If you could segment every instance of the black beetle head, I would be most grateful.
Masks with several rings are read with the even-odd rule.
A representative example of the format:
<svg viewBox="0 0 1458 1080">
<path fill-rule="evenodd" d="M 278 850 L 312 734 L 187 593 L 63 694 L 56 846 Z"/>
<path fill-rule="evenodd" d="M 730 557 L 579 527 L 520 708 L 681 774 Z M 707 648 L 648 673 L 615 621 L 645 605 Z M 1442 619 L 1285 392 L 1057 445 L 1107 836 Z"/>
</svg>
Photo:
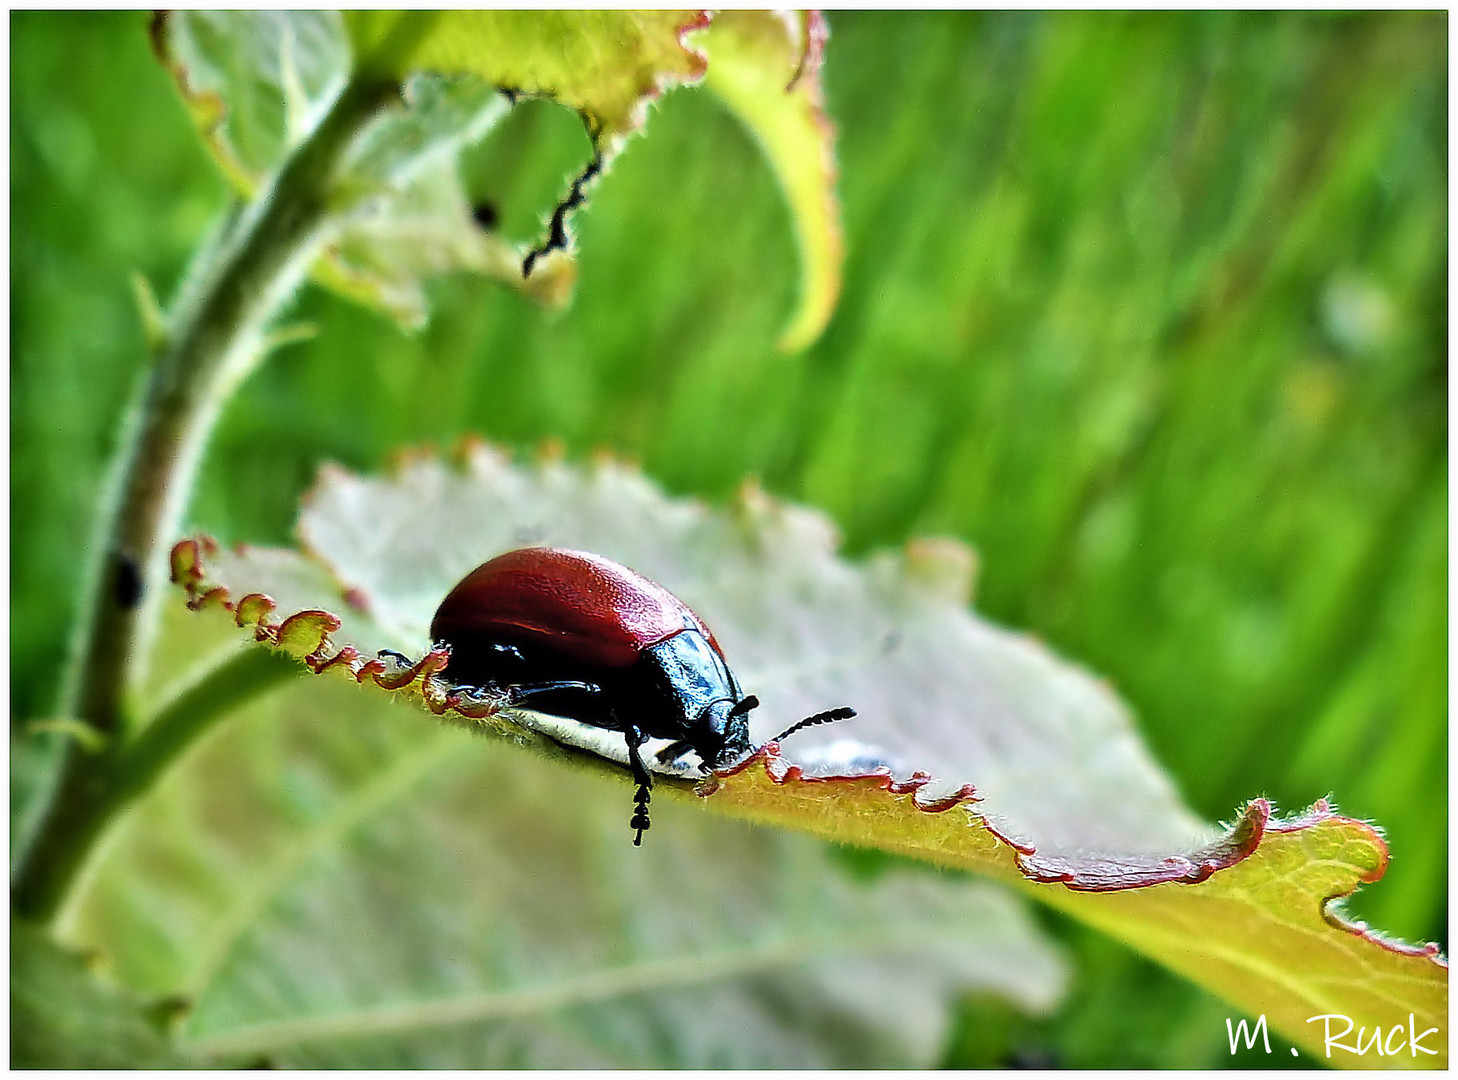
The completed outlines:
<svg viewBox="0 0 1458 1080">
<path fill-rule="evenodd" d="M 737 702 L 726 699 L 715 700 L 701 713 L 694 726 L 693 746 L 708 769 L 722 768 L 736 763 L 752 750 L 749 734 L 748 713 L 760 704 L 755 696 L 750 695 Z"/>
</svg>

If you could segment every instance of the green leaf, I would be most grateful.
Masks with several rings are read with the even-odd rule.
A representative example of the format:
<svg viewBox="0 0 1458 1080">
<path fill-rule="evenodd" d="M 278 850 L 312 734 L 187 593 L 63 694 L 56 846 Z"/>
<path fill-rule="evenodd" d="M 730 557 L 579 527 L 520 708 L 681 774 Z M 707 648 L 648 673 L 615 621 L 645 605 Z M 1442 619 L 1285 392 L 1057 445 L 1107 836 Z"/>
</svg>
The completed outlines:
<svg viewBox="0 0 1458 1080">
<path fill-rule="evenodd" d="M 171 1046 L 165 1028 L 166 1008 L 148 1007 L 128 991 L 103 981 L 91 972 L 83 958 L 58 946 L 41 929 L 13 917 L 10 924 L 11 1068 L 23 1069 L 184 1068 L 197 1064 Z"/>
<path fill-rule="evenodd" d="M 780 349 L 795 350 L 808 346 L 822 333 L 832 314 L 840 291 L 844 246 L 839 204 L 835 194 L 836 168 L 834 127 L 825 110 L 821 71 L 828 28 L 818 12 L 724 11 L 716 15 L 704 45 L 710 59 L 706 83 L 741 119 L 758 140 L 772 166 L 789 203 L 800 250 L 801 280 L 799 307 L 779 341 Z"/>
<path fill-rule="evenodd" d="M 430 730 L 417 715 L 339 681 L 312 679 L 252 706 L 187 757 L 117 829 L 63 928 L 71 941 L 109 943 L 116 975 L 137 988 L 185 996 L 194 1003 L 178 1035 L 182 1046 L 205 1060 L 261 1060 L 276 1067 L 771 1067 L 927 1066 L 936 1062 L 957 996 L 981 988 L 1039 1014 L 1052 1008 L 1066 979 L 1064 966 L 1015 897 L 980 883 L 901 869 L 856 882 L 815 842 L 666 805 L 652 843 L 633 850 L 623 827 L 630 808 L 623 785 L 448 729 Z"/>
<path fill-rule="evenodd" d="M 666 499 L 640 477 L 607 461 L 584 472 L 547 459 L 521 468 L 477 446 L 457 469 L 431 459 L 407 460 L 394 477 L 374 481 L 330 470 L 308 500 L 298 530 L 309 556 L 255 549 L 234 554 L 189 541 L 174 552 L 175 574 L 202 607 L 231 612 L 237 624 L 325 670 L 416 699 L 447 719 L 571 754 L 608 772 L 626 759 L 621 738 L 599 729 L 500 706 L 489 698 L 459 693 L 438 677 L 444 656 L 430 649 L 426 628 L 438 600 L 463 573 L 496 552 L 536 541 L 599 551 L 656 578 L 690 603 L 715 629 L 745 686 L 763 699 L 761 737 L 812 711 L 849 702 L 862 714 L 849 724 L 806 731 L 780 751 L 772 747 L 694 790 L 685 772 L 662 782 L 665 795 L 701 799 L 712 809 L 991 874 L 1103 930 L 1217 992 L 1307 1049 L 1320 1049 L 1322 1033 L 1306 1017 L 1339 1012 L 1387 1029 L 1410 1012 L 1423 1027 L 1440 1026 L 1446 1005 L 1446 968 L 1434 951 L 1390 945 L 1332 912 L 1329 901 L 1381 876 L 1387 853 L 1374 829 L 1317 806 L 1305 820 L 1278 823 L 1259 799 L 1222 835 L 1192 818 L 1135 737 L 1128 715 L 1104 685 L 1053 657 L 1039 644 L 989 625 L 965 610 L 973 563 L 964 548 L 930 541 L 855 569 L 834 557 L 835 536 L 823 518 L 746 491 L 728 517 Z M 379 648 L 402 649 L 421 659 L 408 667 L 374 656 Z"/>
<path fill-rule="evenodd" d="M 1447 1067 L 1447 965 L 1435 946 L 1416 948 L 1388 940 L 1362 924 L 1345 921 L 1336 900 L 1381 877 L 1388 863 L 1388 850 L 1373 826 L 1335 814 L 1324 801 L 1294 820 L 1274 820 L 1266 800 L 1253 800 L 1226 837 L 1199 850 L 1156 855 L 1107 855 L 1013 843 L 976 810 L 971 831 L 946 802 L 927 803 L 883 780 L 842 780 L 830 796 L 768 754 L 719 782 L 710 803 L 724 799 L 745 816 L 974 870 L 1017 884 L 1032 895 L 1117 938 L 1211 990 L 1251 1015 L 1265 1014 L 1271 1029 L 1325 1061 L 1325 1027 L 1310 1018 L 1330 1014 L 1353 1018 L 1355 1028 L 1434 1030 L 1422 1044 L 1433 1056 L 1415 1050 L 1383 1064 L 1419 1068 Z M 1362 1068 L 1360 1056 L 1336 1052 L 1333 1064 Z"/>
</svg>

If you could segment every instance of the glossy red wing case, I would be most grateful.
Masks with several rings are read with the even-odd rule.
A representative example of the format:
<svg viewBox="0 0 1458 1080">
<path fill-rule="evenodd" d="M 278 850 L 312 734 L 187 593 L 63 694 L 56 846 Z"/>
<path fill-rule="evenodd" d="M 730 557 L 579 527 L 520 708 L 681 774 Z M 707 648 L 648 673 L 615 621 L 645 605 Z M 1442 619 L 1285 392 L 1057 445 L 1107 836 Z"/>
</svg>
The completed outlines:
<svg viewBox="0 0 1458 1080">
<path fill-rule="evenodd" d="M 536 643 L 555 652 L 600 667 L 626 667 L 635 663 L 642 651 L 688 628 L 699 629 L 722 656 L 710 632 L 691 610 L 663 587 L 606 558 L 585 552 L 551 548 L 526 548 L 502 554 L 478 567 L 454 587 L 438 609 L 430 630 L 434 641 L 477 635 L 497 640 Z"/>
</svg>

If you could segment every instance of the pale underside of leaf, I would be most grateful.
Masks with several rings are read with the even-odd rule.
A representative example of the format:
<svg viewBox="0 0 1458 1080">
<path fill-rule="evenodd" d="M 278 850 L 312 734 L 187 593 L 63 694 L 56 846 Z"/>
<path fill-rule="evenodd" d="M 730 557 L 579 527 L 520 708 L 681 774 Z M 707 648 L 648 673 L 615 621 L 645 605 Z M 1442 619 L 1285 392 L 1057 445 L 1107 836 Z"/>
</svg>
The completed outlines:
<svg viewBox="0 0 1458 1080">
<path fill-rule="evenodd" d="M 387 314 L 407 328 L 419 328 L 427 317 L 423 280 L 450 272 L 470 272 L 498 280 L 555 306 L 564 303 L 572 284 L 571 268 L 555 266 L 525 282 L 520 271 L 523 249 L 476 225 L 457 172 L 456 152 L 482 138 L 509 106 L 494 84 L 471 77 L 449 78 L 419 74 L 402 77 L 401 101 L 362 132 L 339 177 L 324 247 L 312 269 L 315 282 Z M 171 72 L 206 144 L 239 198 L 255 199 L 284 158 L 315 126 L 350 75 L 351 57 L 345 26 L 337 12 L 214 12 L 176 11 L 154 20 L 153 39 L 158 56 Z"/>
<path fill-rule="evenodd" d="M 64 930 L 71 941 L 107 945 L 110 970 L 133 987 L 187 998 L 191 1006 L 178 1035 L 187 1050 L 208 1060 L 294 1067 L 804 1067 L 933 1064 L 957 994 L 980 989 L 1009 997 L 1032 1012 L 1053 1006 L 1067 975 L 1013 896 L 966 880 L 899 871 L 859 885 L 830 863 L 828 851 L 807 840 L 691 812 L 626 859 L 621 786 L 445 729 L 424 731 L 408 712 L 336 680 L 311 680 L 255 706 L 192 753 L 118 828 Z"/>
<path fill-rule="evenodd" d="M 493 553 L 539 543 L 597 551 L 669 586 L 713 626 L 743 685 L 764 703 L 750 720 L 762 740 L 810 713 L 847 704 L 860 711 L 854 722 L 799 733 L 787 749 L 789 760 L 817 775 L 884 764 L 904 780 L 918 767 L 932 775 L 923 797 L 943 801 L 975 780 L 987 816 L 1016 841 L 1036 837 L 1041 848 L 1159 853 L 1206 844 L 1214 833 L 1187 812 L 1138 739 L 1127 712 L 1104 684 L 1056 658 L 1038 642 L 983 622 L 965 608 L 965 568 L 946 555 L 949 545 L 914 544 L 904 556 L 884 555 L 858 571 L 835 558 L 835 532 L 823 518 L 745 489 L 729 516 L 666 498 L 641 476 L 607 461 L 585 471 L 548 458 L 520 466 L 477 444 L 458 467 L 427 458 L 406 462 L 393 478 L 367 479 L 328 468 L 303 508 L 297 533 L 308 558 L 293 565 L 287 552 L 179 548 L 179 559 L 204 558 L 209 577 L 198 583 L 195 567 L 177 567 L 201 598 L 217 582 L 239 597 L 234 583 L 282 575 L 264 599 L 239 603 L 239 619 L 253 624 L 270 604 L 269 622 L 314 608 L 331 616 L 289 619 L 283 632 L 316 649 L 319 632 L 330 632 L 332 646 L 318 663 L 414 688 L 441 710 L 451 689 L 430 676 L 445 660 L 430 653 L 428 626 L 439 601 L 454 583 Z M 489 698 L 476 706 L 458 696 L 448 708 L 499 721 Z M 413 673 L 375 655 L 384 647 L 419 660 Z"/>
<path fill-rule="evenodd" d="M 169 1044 L 161 1019 L 148 1005 L 119 987 L 107 985 L 87 970 L 85 957 L 63 950 L 42 929 L 13 918 L 10 925 L 11 1027 L 10 1066 L 16 1069 L 72 1069 L 181 1068 L 195 1066 Z"/>
<path fill-rule="evenodd" d="M 763 699 L 759 730 L 777 730 L 796 716 L 849 702 L 862 712 L 841 730 L 813 729 L 699 785 L 696 793 L 715 809 L 993 874 L 1103 929 L 1258 1013 L 1300 1045 L 1320 1045 L 1305 1017 L 1342 1008 L 1388 1025 L 1399 1015 L 1438 1018 L 1446 1003 L 1446 966 L 1433 950 L 1394 945 L 1342 921 L 1329 902 L 1382 875 L 1388 852 L 1373 828 L 1318 807 L 1306 820 L 1283 824 L 1257 799 L 1223 837 L 1190 816 L 1138 742 L 1126 712 L 1106 687 L 1027 639 L 990 626 L 966 610 L 967 563 L 947 544 L 918 545 L 855 569 L 836 558 L 834 532 L 822 518 L 747 489 L 728 515 L 665 498 L 640 476 L 607 460 L 583 471 L 549 457 L 520 466 L 476 443 L 454 465 L 426 456 L 404 457 L 392 477 L 371 480 L 328 469 L 306 503 L 298 528 L 305 555 L 184 542 L 174 553 L 175 575 L 201 607 L 231 612 L 235 622 L 323 670 L 405 693 L 447 718 L 546 745 L 574 746 L 590 760 L 626 760 L 619 736 L 566 721 L 499 708 L 496 700 L 448 685 L 438 675 L 446 654 L 431 648 L 425 632 L 437 601 L 466 571 L 496 552 L 536 542 L 595 550 L 644 572 L 684 598 L 712 625 L 746 686 Z M 417 658 L 408 665 L 375 656 L 383 647 Z M 688 778 L 660 785 L 687 797 Z"/>
<path fill-rule="evenodd" d="M 267 175 L 321 117 L 328 101 L 342 86 L 350 68 L 348 48 L 337 12 L 257 12 L 189 11 L 158 13 L 151 24 L 153 51 L 173 75 L 203 139 L 236 193 L 252 198 Z"/>
<path fill-rule="evenodd" d="M 698 9 L 653 11 L 466 11 L 426 12 L 376 11 L 347 13 L 346 26 L 356 56 L 382 73 L 402 77 L 420 71 L 475 78 L 508 94 L 546 97 L 580 114 L 595 145 L 591 159 L 549 217 L 545 238 L 525 254 L 520 275 L 538 291 L 559 295 L 574 251 L 567 216 L 586 201 L 588 190 L 647 119 L 649 106 L 669 88 L 703 79 L 706 56 L 688 39 L 709 25 L 708 13 Z M 405 48 L 390 48 L 393 40 L 411 40 Z"/>
</svg>

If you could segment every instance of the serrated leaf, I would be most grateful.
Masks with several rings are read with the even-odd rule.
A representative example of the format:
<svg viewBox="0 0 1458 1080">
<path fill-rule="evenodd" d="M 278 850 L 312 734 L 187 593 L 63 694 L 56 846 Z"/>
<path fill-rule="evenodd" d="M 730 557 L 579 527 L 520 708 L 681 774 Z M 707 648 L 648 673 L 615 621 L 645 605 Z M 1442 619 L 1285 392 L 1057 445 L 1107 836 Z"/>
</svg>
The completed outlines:
<svg viewBox="0 0 1458 1080">
<path fill-rule="evenodd" d="M 1354 1028 L 1430 1032 L 1422 1047 L 1394 1060 L 1371 1060 L 1338 1052 L 1331 1061 L 1340 1067 L 1447 1067 L 1447 964 L 1435 946 L 1409 947 L 1344 919 L 1336 901 L 1384 873 L 1389 854 L 1378 832 L 1366 823 L 1339 816 L 1324 802 L 1294 820 L 1274 820 L 1269 803 L 1258 799 L 1247 806 L 1227 836 L 1203 849 L 1153 856 L 1041 850 L 1032 844 L 1009 845 L 1003 833 L 983 822 L 968 830 L 945 803 L 920 803 L 917 784 L 901 785 L 878 778 L 840 781 L 834 798 L 806 789 L 798 773 L 767 754 L 719 783 L 715 798 L 726 797 L 750 817 L 979 871 L 1015 883 L 1048 904 L 1113 935 L 1254 1015 L 1264 1014 L 1271 1029 L 1325 1061 L 1325 1026 L 1310 1019 L 1333 1014 L 1354 1019 Z"/>
<path fill-rule="evenodd" d="M 636 11 L 492 11 L 431 12 L 351 11 L 344 18 L 356 56 L 370 57 L 393 36 L 412 40 L 409 48 L 394 51 L 376 67 L 380 72 L 401 77 L 420 70 L 477 76 L 488 84 L 546 96 L 583 113 L 606 151 L 642 125 L 646 104 L 673 84 L 698 80 L 704 74 L 704 55 L 686 41 L 686 35 L 709 24 L 704 12 L 696 10 Z"/>
<path fill-rule="evenodd" d="M 441 715 L 545 745 L 573 745 L 594 759 L 626 760 L 619 736 L 498 706 L 445 684 L 425 633 L 436 603 L 467 570 L 497 552 L 537 541 L 595 550 L 659 579 L 712 624 L 747 689 L 763 698 L 762 734 L 824 707 L 850 703 L 862 712 L 850 725 L 806 731 L 780 753 L 772 746 L 698 790 L 711 808 L 990 873 L 1112 934 L 1270 1021 L 1298 1046 L 1320 1048 L 1321 1033 L 1303 1022 L 1309 1016 L 1340 1011 L 1386 1028 L 1409 1014 L 1445 1035 L 1446 965 L 1434 951 L 1392 945 L 1341 921 L 1328 902 L 1381 875 L 1387 852 L 1373 828 L 1318 807 L 1304 820 L 1278 823 L 1258 799 L 1223 837 L 1190 815 L 1140 744 L 1124 709 L 1107 687 L 1027 639 L 990 625 L 965 610 L 971 558 L 948 543 L 921 545 L 855 569 L 835 558 L 833 532 L 822 518 L 746 491 L 730 516 L 665 498 L 637 474 L 607 462 L 585 472 L 547 459 L 522 468 L 479 446 L 456 469 L 429 458 L 406 461 L 394 477 L 372 481 L 331 470 L 312 494 L 298 524 L 307 555 L 257 551 L 232 554 L 189 541 L 175 551 L 177 575 L 196 599 L 323 669 L 411 694 Z M 382 647 L 421 657 L 408 668 L 374 657 Z M 687 794 L 688 782 L 665 780 L 665 792 Z"/>
<path fill-rule="evenodd" d="M 408 462 L 395 477 L 370 480 L 328 468 L 300 514 L 298 537 L 313 557 L 292 564 L 285 552 L 254 548 L 202 552 L 209 581 L 227 585 L 246 622 L 261 615 L 232 583 L 271 578 L 285 591 L 265 590 L 277 607 L 267 623 L 308 607 L 326 608 L 345 622 L 333 641 L 356 650 L 332 665 L 383 672 L 388 665 L 371 657 L 383 647 L 425 656 L 431 617 L 448 588 L 491 554 L 533 542 L 597 550 L 666 584 L 709 620 L 746 684 L 765 704 L 752 718 L 762 739 L 809 713 L 848 703 L 863 713 L 853 724 L 804 732 L 786 749 L 791 760 L 832 774 L 837 757 L 892 763 L 905 774 L 919 764 L 937 774 L 927 798 L 950 798 L 975 774 L 979 793 L 996 801 L 996 819 L 1011 836 L 1037 835 L 1047 844 L 1158 851 L 1207 840 L 1212 832 L 1182 807 L 1169 782 L 1145 752 L 1122 705 L 1104 685 L 1056 659 L 1036 641 L 980 621 L 965 608 L 969 553 L 950 542 L 915 544 L 904 557 L 883 556 L 859 572 L 834 558 L 835 533 L 823 517 L 744 491 L 730 517 L 667 499 L 640 475 L 605 460 L 587 471 L 548 459 L 519 468 L 488 448 L 475 446 L 460 469 L 429 458 Z M 446 694 L 438 680 L 422 677 L 414 683 L 438 702 Z M 1049 775 L 1078 775 L 1079 785 L 1049 790 Z M 318 642 L 290 626 L 301 646 Z"/>
<path fill-rule="evenodd" d="M 803 348 L 819 337 L 832 315 L 840 290 L 844 246 L 839 205 L 834 191 L 837 176 L 834 127 L 825 109 L 821 70 L 828 29 L 819 12 L 751 11 L 718 12 L 704 43 L 710 59 L 705 83 L 734 111 L 756 137 L 772 165 L 791 208 L 801 259 L 801 283 L 798 309 L 780 338 L 779 346 L 786 351 Z"/>
<path fill-rule="evenodd" d="M 835 187 L 834 129 L 824 108 L 820 72 L 828 29 L 817 12 L 724 11 L 708 19 L 705 12 L 687 11 L 531 12 L 482 11 L 435 13 L 355 12 L 345 17 L 358 55 L 366 55 L 393 34 L 414 32 L 420 38 L 417 46 L 394 54 L 388 69 L 399 75 L 417 69 L 478 74 L 492 84 L 549 97 L 584 114 L 597 153 L 552 218 L 548 240 L 526 257 L 530 277 L 538 257 L 569 246 L 563 218 L 644 121 L 646 105 L 671 85 L 703 79 L 751 131 L 768 157 L 789 203 L 801 256 L 800 304 L 778 343 L 785 351 L 806 347 L 822 333 L 838 299 L 844 244 Z M 708 27 L 691 45 L 686 35 Z"/>
<path fill-rule="evenodd" d="M 1055 1003 L 1065 968 L 1014 898 L 984 885 L 901 870 L 858 884 L 832 865 L 826 850 L 807 840 L 697 814 L 683 814 L 659 844 L 624 857 L 621 786 L 446 729 L 432 731 L 382 697 L 361 701 L 357 687 L 311 679 L 295 690 L 256 704 L 188 757 L 122 824 L 69 916 L 66 934 L 75 941 L 110 943 L 112 968 L 128 984 L 192 1002 L 179 1040 L 199 1057 L 289 1067 L 732 1067 L 923 1066 L 935 1063 L 956 995 L 981 987 L 1041 1013 Z"/>
<path fill-rule="evenodd" d="M 566 216 L 586 200 L 587 191 L 646 119 L 648 104 L 671 86 L 701 79 L 705 65 L 704 55 L 686 41 L 689 34 L 708 25 L 707 13 L 697 10 L 639 11 L 456 11 L 440 12 L 402 11 L 359 11 L 347 13 L 346 24 L 358 63 L 379 74 L 401 77 L 421 70 L 474 77 L 515 94 L 543 95 L 580 113 L 595 144 L 591 158 L 552 213 L 545 237 L 522 260 L 522 277 L 541 294 L 558 295 L 571 279 L 568 267 L 573 251 Z"/>
</svg>

